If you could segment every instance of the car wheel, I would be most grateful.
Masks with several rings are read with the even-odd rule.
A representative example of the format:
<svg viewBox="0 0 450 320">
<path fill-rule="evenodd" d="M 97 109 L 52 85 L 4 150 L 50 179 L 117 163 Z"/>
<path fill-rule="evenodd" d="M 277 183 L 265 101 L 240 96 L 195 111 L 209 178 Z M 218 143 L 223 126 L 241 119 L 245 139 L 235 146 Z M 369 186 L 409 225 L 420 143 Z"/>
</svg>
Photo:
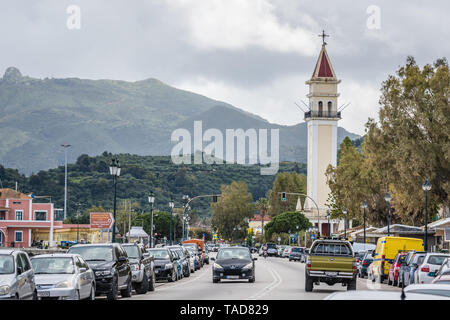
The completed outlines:
<svg viewBox="0 0 450 320">
<path fill-rule="evenodd" d="M 357 279 L 355 278 L 349 283 L 348 283 L 347 287 L 347 291 L 352 290 L 356 290 L 357 283 Z"/>
<path fill-rule="evenodd" d="M 190 272 L 191 274 L 190 268 L 187 269 L 186 277 L 190 277 Z"/>
<path fill-rule="evenodd" d="M 149 284 L 149 281 L 147 276 L 144 272 L 143 278 L 141 283 L 136 283 L 135 286 L 135 290 L 137 294 L 143 294 L 147 293 Z"/>
<path fill-rule="evenodd" d="M 132 295 L 132 290 L 131 277 L 130 277 L 128 282 L 127 287 L 126 289 L 121 290 L 121 296 L 124 297 L 131 297 Z"/>
<path fill-rule="evenodd" d="M 255 276 L 253 276 L 253 277 L 249 279 L 249 283 L 254 283 L 255 281 Z"/>
<path fill-rule="evenodd" d="M 393 280 L 392 282 L 390 278 L 388 278 L 388 283 L 386 284 L 390 285 L 393 285 Z"/>
<path fill-rule="evenodd" d="M 118 282 L 117 277 L 116 275 L 113 279 L 113 284 L 112 282 L 111 290 L 107 295 L 107 299 L 110 300 L 117 300 L 118 296 Z"/>
<path fill-rule="evenodd" d="M 155 275 L 154 270 L 150 279 L 149 278 L 148 291 L 155 291 L 156 276 Z"/>
<path fill-rule="evenodd" d="M 80 299 L 81 301 L 80 292 L 79 290 L 76 290 L 75 300 L 79 301 Z"/>
<path fill-rule="evenodd" d="M 32 298 L 32 300 L 38 300 L 38 295 L 36 289 L 33 293 Z"/>
<path fill-rule="evenodd" d="M 313 290 L 314 285 L 313 283 L 313 279 L 310 278 L 308 274 L 306 274 L 305 279 L 305 291 L 308 292 L 312 292 Z"/>
<path fill-rule="evenodd" d="M 214 279 L 213 277 L 213 283 L 217 283 L 221 280 L 219 279 Z"/>
<path fill-rule="evenodd" d="M 175 273 L 177 271 L 173 270 L 171 274 L 171 278 L 168 279 L 169 282 L 175 282 L 177 277 Z"/>
<path fill-rule="evenodd" d="M 90 294 L 88 298 L 88 300 L 95 300 L 95 285 L 93 282 L 91 285 L 91 290 Z"/>
</svg>

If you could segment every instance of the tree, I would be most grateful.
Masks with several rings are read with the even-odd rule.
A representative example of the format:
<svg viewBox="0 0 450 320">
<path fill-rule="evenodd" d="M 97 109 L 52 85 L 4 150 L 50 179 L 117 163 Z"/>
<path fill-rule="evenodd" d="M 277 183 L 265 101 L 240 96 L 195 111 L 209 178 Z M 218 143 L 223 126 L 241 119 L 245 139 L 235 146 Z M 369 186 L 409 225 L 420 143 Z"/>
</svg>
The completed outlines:
<svg viewBox="0 0 450 320">
<path fill-rule="evenodd" d="M 248 223 L 248 219 L 253 216 L 254 207 L 252 201 L 252 196 L 248 191 L 247 183 L 240 181 L 242 182 L 233 182 L 229 185 L 222 185 L 221 190 L 222 196 L 219 198 L 217 203 L 211 203 L 212 219 L 211 223 L 214 229 L 226 239 L 232 238 L 236 233 L 234 229 L 238 227 L 242 230 L 247 230 Z"/>
<path fill-rule="evenodd" d="M 282 212 L 291 211 L 295 210 L 297 202 L 298 197 L 288 196 L 286 201 L 281 201 L 281 192 L 302 193 L 306 193 L 306 178 L 304 175 L 300 175 L 295 172 L 290 173 L 288 172 L 283 172 L 278 174 L 273 183 L 272 189 L 268 191 L 269 199 L 269 213 L 272 218 Z"/>
<path fill-rule="evenodd" d="M 261 198 L 255 203 L 255 207 L 259 212 L 261 216 L 261 224 L 262 236 L 264 233 L 264 219 L 269 209 L 269 203 L 267 199 L 265 198 Z"/>
<path fill-rule="evenodd" d="M 298 227 L 298 231 L 305 230 L 312 226 L 309 220 L 300 212 L 294 211 L 295 212 L 289 211 L 290 212 L 285 212 L 278 215 L 271 220 L 265 227 L 266 235 L 266 239 L 270 239 L 273 234 L 288 233 L 289 231 L 296 232 Z"/>
</svg>

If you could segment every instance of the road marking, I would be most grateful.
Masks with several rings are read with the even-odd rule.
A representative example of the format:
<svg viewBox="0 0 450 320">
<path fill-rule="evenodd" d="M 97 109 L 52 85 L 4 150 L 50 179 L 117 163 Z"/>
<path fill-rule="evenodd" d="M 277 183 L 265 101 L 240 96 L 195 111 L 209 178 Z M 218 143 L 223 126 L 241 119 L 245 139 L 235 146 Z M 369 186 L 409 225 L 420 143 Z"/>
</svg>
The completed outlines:
<svg viewBox="0 0 450 320">
<path fill-rule="evenodd" d="M 169 286 L 165 286 L 159 289 L 158 291 L 161 291 L 167 289 L 173 288 L 190 283 L 196 281 L 201 278 L 205 276 L 207 274 L 206 270 L 210 270 L 209 269 L 208 267 L 207 269 L 203 270 L 205 272 L 199 276 L 195 278 L 188 281 L 187 281 L 172 285 L 173 286 L 167 285 Z M 167 282 L 166 284 L 168 284 Z"/>
<path fill-rule="evenodd" d="M 269 267 L 269 270 L 274 280 L 271 283 L 255 294 L 247 298 L 246 300 L 255 300 L 259 299 L 270 292 L 271 291 L 282 283 L 282 279 L 280 275 L 279 275 L 277 271 Z"/>
</svg>

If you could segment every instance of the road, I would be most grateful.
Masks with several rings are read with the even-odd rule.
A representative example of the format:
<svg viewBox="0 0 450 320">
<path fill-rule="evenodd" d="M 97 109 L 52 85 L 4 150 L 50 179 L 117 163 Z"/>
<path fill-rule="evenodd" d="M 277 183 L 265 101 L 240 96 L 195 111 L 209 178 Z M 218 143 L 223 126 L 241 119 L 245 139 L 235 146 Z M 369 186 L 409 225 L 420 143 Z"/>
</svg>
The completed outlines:
<svg viewBox="0 0 450 320">
<path fill-rule="evenodd" d="M 334 291 L 345 291 L 347 288 L 339 284 L 332 286 L 321 284 L 315 287 L 313 292 L 305 292 L 304 287 L 304 280 L 305 264 L 298 262 L 289 262 L 288 259 L 272 257 L 265 258 L 259 257 L 256 262 L 256 279 L 255 283 L 249 283 L 246 281 L 222 281 L 216 284 L 212 283 L 212 263 L 204 266 L 201 270 L 197 271 L 188 278 L 183 279 L 173 283 L 169 283 L 165 281 L 157 283 L 155 291 L 142 295 L 133 294 L 131 298 L 122 299 L 143 300 L 254 300 L 304 300 L 323 299 Z M 399 288 L 389 286 L 385 284 L 374 284 L 365 279 L 358 279 L 357 290 L 395 290 L 400 291 Z"/>
</svg>

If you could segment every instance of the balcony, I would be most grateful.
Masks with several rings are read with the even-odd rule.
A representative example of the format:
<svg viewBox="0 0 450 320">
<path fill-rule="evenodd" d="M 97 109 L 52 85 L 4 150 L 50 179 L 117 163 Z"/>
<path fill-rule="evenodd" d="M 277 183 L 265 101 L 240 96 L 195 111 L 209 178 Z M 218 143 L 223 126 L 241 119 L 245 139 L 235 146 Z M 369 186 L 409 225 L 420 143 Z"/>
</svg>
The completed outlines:
<svg viewBox="0 0 450 320">
<path fill-rule="evenodd" d="M 314 118 L 337 119 L 341 119 L 341 112 L 331 111 L 310 111 L 305 113 L 305 119 Z"/>
</svg>

